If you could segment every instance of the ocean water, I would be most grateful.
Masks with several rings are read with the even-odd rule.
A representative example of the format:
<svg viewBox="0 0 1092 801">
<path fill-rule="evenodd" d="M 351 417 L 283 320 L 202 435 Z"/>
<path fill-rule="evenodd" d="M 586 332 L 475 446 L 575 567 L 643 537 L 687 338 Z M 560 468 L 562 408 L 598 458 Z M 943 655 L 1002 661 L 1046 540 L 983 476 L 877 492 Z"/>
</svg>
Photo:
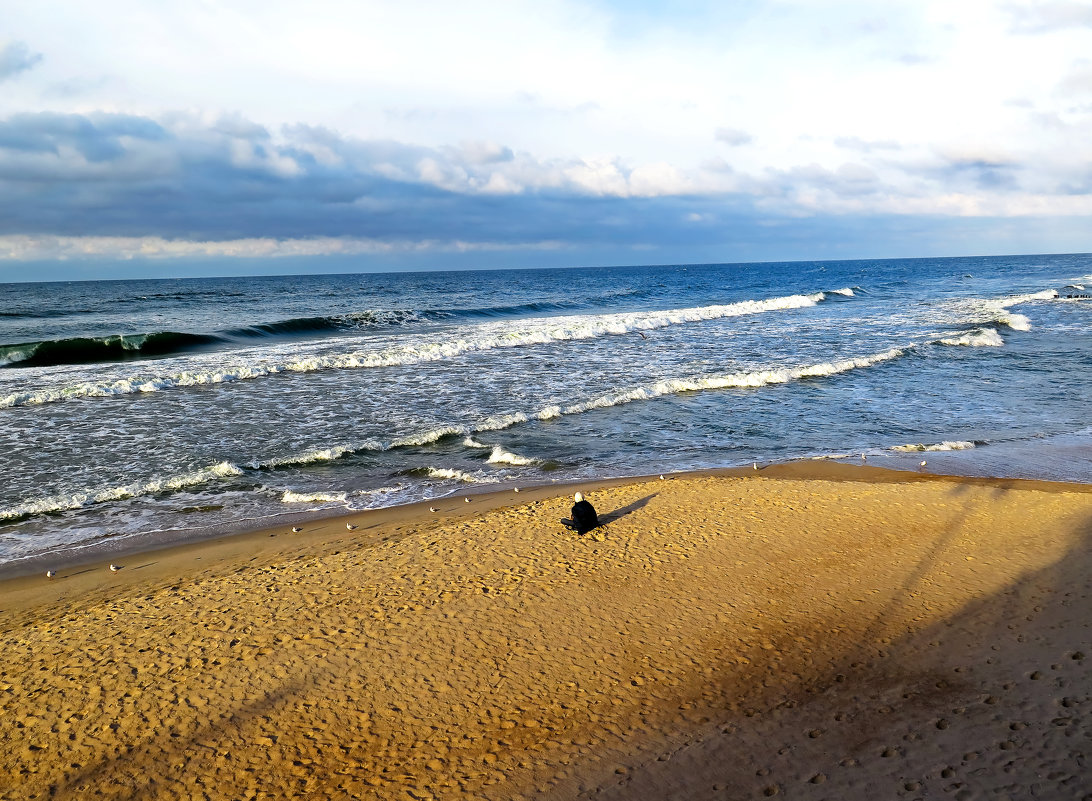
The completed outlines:
<svg viewBox="0 0 1092 801">
<path fill-rule="evenodd" d="M 147 539 L 196 538 L 316 513 L 371 508 L 503 487 L 812 458 L 867 459 L 869 464 L 955 473 L 1092 481 L 1092 300 L 1069 296 L 1092 295 L 1092 255 L 940 259 L 20 284 L 0 285 L 0 568 L 39 563 L 41 556 L 122 547 Z"/>
</svg>

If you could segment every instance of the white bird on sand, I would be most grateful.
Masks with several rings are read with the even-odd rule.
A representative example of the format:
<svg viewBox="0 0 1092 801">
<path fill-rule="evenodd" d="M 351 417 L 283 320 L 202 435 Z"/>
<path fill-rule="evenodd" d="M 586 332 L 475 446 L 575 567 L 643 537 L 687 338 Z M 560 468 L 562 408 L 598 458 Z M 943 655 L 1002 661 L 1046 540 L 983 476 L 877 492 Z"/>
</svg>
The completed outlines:
<svg viewBox="0 0 1092 801">
<path fill-rule="evenodd" d="M 517 493 L 521 491 L 520 490 L 518 487 L 515 487 L 513 491 Z"/>
<path fill-rule="evenodd" d="M 436 507 L 430 506 L 429 508 L 430 512 L 434 512 L 434 513 L 438 511 L 438 508 Z"/>
<path fill-rule="evenodd" d="M 471 502 L 469 497 L 464 497 L 464 501 L 465 503 L 469 503 Z"/>
<path fill-rule="evenodd" d="M 346 529 L 350 531 L 354 530 L 358 527 L 356 525 L 349 523 L 346 524 Z"/>
<path fill-rule="evenodd" d="M 291 528 L 294 533 L 298 533 L 302 531 L 302 528 L 298 526 L 295 526 Z"/>
<path fill-rule="evenodd" d="M 922 467 L 926 466 L 927 462 L 928 461 L 923 460 L 920 462 L 920 466 Z"/>
<path fill-rule="evenodd" d="M 122 567 L 116 564 L 110 564 L 109 568 L 111 572 L 118 572 L 121 568 Z"/>
<path fill-rule="evenodd" d="M 660 480 L 666 480 L 664 475 L 661 474 L 659 477 Z"/>
<path fill-rule="evenodd" d="M 753 464 L 753 468 L 754 470 L 758 470 L 758 467 L 757 462 L 754 462 Z"/>
<path fill-rule="evenodd" d="M 48 579 L 52 579 L 56 574 L 57 573 L 53 570 L 51 569 L 46 571 L 46 576 Z"/>
</svg>

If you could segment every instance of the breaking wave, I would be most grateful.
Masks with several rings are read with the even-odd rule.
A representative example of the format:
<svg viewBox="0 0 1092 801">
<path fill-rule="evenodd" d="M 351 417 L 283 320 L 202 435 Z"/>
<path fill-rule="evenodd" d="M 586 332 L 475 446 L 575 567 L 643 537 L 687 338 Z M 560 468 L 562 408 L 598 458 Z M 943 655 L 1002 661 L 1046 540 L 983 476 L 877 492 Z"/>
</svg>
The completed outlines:
<svg viewBox="0 0 1092 801">
<path fill-rule="evenodd" d="M 284 503 L 347 503 L 347 494 L 342 492 L 336 493 L 324 493 L 318 492 L 302 493 L 289 490 L 284 492 L 281 500 Z"/>
<path fill-rule="evenodd" d="M 242 475 L 243 471 L 235 465 L 225 461 L 198 470 L 144 482 L 138 482 L 120 486 L 70 494 L 60 494 L 38 499 L 31 499 L 11 507 L 0 509 L 0 521 L 13 521 L 36 515 L 54 514 L 118 500 L 186 489 L 228 478 Z"/>
<path fill-rule="evenodd" d="M 717 376 L 663 380 L 649 386 L 632 388 L 567 406 L 549 406 L 532 415 L 519 412 L 490 416 L 470 425 L 447 425 L 394 439 L 387 443 L 372 439 L 359 444 L 310 449 L 301 453 L 248 463 L 247 467 L 258 470 L 275 470 L 279 468 L 335 460 L 365 450 L 387 451 L 393 448 L 429 445 L 445 437 L 462 436 L 467 447 L 492 447 L 488 463 L 521 466 L 544 462 L 510 452 L 499 445 L 489 446 L 474 440 L 473 435 L 481 432 L 502 430 L 534 419 L 543 420 L 682 393 L 732 388 L 754 388 L 806 379 L 827 377 L 897 359 L 916 346 L 911 343 L 905 346 L 862 357 L 819 363 L 803 367 L 761 370 Z M 37 515 L 65 512 L 94 504 L 190 488 L 226 478 L 243 475 L 243 469 L 225 461 L 200 470 L 146 482 L 27 501 L 0 511 L 0 520 L 9 521 Z M 496 483 L 497 477 L 474 475 L 456 469 L 427 467 L 410 470 L 408 474 L 443 480 L 455 480 L 468 483 Z M 299 502 L 340 499 L 305 498 L 298 493 Z M 286 491 L 283 502 L 293 502 Z"/>
<path fill-rule="evenodd" d="M 890 450 L 900 452 L 932 452 L 966 450 L 973 449 L 977 446 L 975 442 L 965 441 L 944 441 L 944 442 L 933 444 L 908 444 L 890 447 Z"/>
<path fill-rule="evenodd" d="M 494 445 L 491 454 L 486 461 L 491 464 L 507 464 L 517 466 L 523 466 L 535 464 L 539 462 L 539 460 L 519 455 L 506 450 L 500 445 Z"/>
<path fill-rule="evenodd" d="M 865 357 L 821 363 L 804 367 L 763 370 L 697 378 L 664 380 L 646 387 L 639 387 L 617 393 L 606 395 L 584 402 L 564 407 L 554 405 L 542 409 L 537 416 L 540 420 L 548 420 L 564 415 L 579 414 L 590 410 L 617 406 L 633 402 L 689 392 L 735 388 L 756 388 L 810 378 L 826 377 L 896 359 L 916 345 L 910 344 L 903 348 L 896 348 Z"/>
<path fill-rule="evenodd" d="M 814 306 L 826 297 L 824 292 L 808 295 L 793 295 L 758 301 L 750 300 L 730 304 L 657 311 L 546 318 L 522 321 L 522 325 L 506 324 L 484 324 L 467 337 L 407 345 L 381 350 L 309 356 L 283 362 L 259 361 L 251 364 L 221 365 L 205 370 L 197 369 L 162 375 L 136 375 L 103 383 L 87 382 L 69 386 L 14 393 L 0 399 L 0 408 L 35 405 L 86 397 L 107 397 L 254 379 L 287 372 L 304 373 L 333 369 L 356 369 L 401 366 L 452 359 L 469 353 L 570 341 L 586 340 L 746 315 Z"/>
<path fill-rule="evenodd" d="M 1004 340 L 994 328 L 981 328 L 959 336 L 947 337 L 936 340 L 941 344 L 956 346 L 983 347 L 1000 347 L 1004 345 Z"/>
</svg>

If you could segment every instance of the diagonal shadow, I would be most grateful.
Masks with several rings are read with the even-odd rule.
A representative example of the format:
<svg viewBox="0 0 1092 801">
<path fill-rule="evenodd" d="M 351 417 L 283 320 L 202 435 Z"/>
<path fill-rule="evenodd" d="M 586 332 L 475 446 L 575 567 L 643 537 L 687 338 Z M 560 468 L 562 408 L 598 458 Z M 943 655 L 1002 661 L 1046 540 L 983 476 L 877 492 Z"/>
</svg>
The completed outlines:
<svg viewBox="0 0 1092 801">
<path fill-rule="evenodd" d="M 646 506 L 658 493 L 653 493 L 617 509 L 611 512 L 599 515 L 599 520 L 601 526 L 615 521 L 625 516 Z"/>
</svg>

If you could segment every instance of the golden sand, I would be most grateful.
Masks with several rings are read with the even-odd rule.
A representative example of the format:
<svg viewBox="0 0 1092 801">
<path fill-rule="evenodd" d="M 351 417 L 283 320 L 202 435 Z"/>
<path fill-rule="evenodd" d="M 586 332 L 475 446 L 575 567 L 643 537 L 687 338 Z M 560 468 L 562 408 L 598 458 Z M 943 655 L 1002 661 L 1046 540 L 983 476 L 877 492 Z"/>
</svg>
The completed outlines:
<svg viewBox="0 0 1092 801">
<path fill-rule="evenodd" d="M 1087 487 L 1014 481 L 955 480 L 817 465 L 558 489 L 553 487 L 465 502 L 456 497 L 398 513 L 369 513 L 319 522 L 209 544 L 128 557 L 116 574 L 96 564 L 0 585 L 0 799 L 77 798 L 680 799 L 1086 798 L 1092 791 L 1092 569 L 1092 494 Z M 573 489 L 582 489 L 607 521 L 599 539 L 563 530 Z"/>
</svg>

